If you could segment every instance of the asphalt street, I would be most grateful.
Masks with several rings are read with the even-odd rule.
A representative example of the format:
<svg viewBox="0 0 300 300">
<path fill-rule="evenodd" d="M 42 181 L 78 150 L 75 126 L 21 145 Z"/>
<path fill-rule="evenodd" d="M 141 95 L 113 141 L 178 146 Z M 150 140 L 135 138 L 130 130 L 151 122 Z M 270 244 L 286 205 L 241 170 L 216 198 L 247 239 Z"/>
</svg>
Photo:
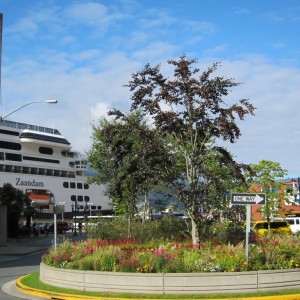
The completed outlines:
<svg viewBox="0 0 300 300">
<path fill-rule="evenodd" d="M 33 237 L 23 238 L 18 241 L 16 240 L 8 240 L 8 244 L 6 246 L 0 247 L 0 287 L 1 285 L 0 296 L 0 300 L 32 299 L 36 300 L 45 298 L 36 297 L 18 292 L 15 288 L 15 280 L 24 275 L 39 271 L 39 266 L 41 261 L 41 257 L 53 243 L 53 234 L 49 234 L 49 236 L 41 235 L 38 237 Z M 85 238 L 85 236 L 75 236 L 70 232 L 63 235 L 58 235 L 58 243 L 63 240 L 63 237 L 67 237 L 71 240 L 80 240 Z"/>
</svg>

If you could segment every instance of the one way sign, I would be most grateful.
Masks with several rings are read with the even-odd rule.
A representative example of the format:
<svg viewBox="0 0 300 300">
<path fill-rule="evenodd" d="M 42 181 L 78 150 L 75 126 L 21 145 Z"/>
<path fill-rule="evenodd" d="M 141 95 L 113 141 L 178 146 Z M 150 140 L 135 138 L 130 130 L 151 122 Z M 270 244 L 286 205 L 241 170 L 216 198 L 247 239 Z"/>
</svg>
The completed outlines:
<svg viewBox="0 0 300 300">
<path fill-rule="evenodd" d="M 232 193 L 232 204 L 241 204 L 245 205 L 258 204 L 265 204 L 266 196 L 266 194 L 260 193 Z"/>
</svg>

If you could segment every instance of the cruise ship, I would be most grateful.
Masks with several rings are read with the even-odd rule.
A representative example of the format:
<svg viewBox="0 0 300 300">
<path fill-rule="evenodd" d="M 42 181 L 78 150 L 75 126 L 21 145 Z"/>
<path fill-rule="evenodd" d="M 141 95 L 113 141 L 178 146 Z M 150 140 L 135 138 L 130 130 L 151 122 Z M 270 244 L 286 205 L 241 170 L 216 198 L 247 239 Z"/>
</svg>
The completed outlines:
<svg viewBox="0 0 300 300">
<path fill-rule="evenodd" d="M 11 184 L 15 188 L 21 190 L 31 199 L 32 205 L 40 212 L 51 212 L 49 205 L 50 201 L 55 201 L 55 204 L 66 212 L 77 211 L 91 214 L 102 213 L 100 211 L 111 210 L 110 199 L 104 195 L 104 190 L 102 186 L 94 184 L 89 184 L 86 182 L 88 165 L 79 152 L 72 151 L 70 143 L 57 129 L 22 123 L 15 122 L 4 119 L 0 119 L 0 187 L 7 183 Z"/>
<path fill-rule="evenodd" d="M 104 191 L 103 187 L 95 184 L 88 184 L 86 173 L 88 167 L 85 161 L 79 153 L 71 150 L 70 142 L 56 129 L 36 125 L 28 124 L 7 120 L 7 117 L 21 108 L 30 104 L 28 103 L 9 114 L 0 118 L 0 189 L 5 184 L 9 183 L 15 188 L 23 191 L 31 200 L 32 206 L 42 213 L 46 213 L 53 212 L 53 201 L 60 212 L 78 212 L 94 214 L 111 210 L 110 199 L 104 195 Z M 1 90 L 1 74 L 2 40 L 3 14 L 0 12 L 0 92 Z M 53 103 L 53 99 L 47 102 Z"/>
</svg>

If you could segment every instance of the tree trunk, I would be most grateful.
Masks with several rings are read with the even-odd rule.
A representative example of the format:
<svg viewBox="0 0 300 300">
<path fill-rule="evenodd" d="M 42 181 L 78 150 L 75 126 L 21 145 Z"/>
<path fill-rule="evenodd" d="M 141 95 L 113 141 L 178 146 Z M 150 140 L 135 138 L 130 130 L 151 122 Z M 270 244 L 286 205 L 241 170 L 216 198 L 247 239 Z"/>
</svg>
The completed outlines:
<svg viewBox="0 0 300 300">
<path fill-rule="evenodd" d="M 200 241 L 199 238 L 199 234 L 198 225 L 192 217 L 192 233 L 191 231 L 192 237 L 192 241 L 194 246 L 198 247 Z"/>
<path fill-rule="evenodd" d="M 127 236 L 128 239 L 132 238 L 131 237 L 131 217 L 129 214 L 128 221 Z"/>
</svg>

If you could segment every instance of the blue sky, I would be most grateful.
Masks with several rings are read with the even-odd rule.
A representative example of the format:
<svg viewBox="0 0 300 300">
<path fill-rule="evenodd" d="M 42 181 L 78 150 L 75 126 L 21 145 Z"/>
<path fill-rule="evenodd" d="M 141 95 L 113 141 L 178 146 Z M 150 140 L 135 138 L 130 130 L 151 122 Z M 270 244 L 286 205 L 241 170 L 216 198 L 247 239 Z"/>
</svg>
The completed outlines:
<svg viewBox="0 0 300 300">
<path fill-rule="evenodd" d="M 17 112 L 8 119 L 58 128 L 73 145 L 73 150 L 87 151 L 91 144 L 91 125 L 113 108 L 128 112 L 130 105 L 130 91 L 123 86 L 128 83 L 131 74 L 141 69 L 149 62 L 152 66 L 160 63 L 164 66 L 167 59 L 176 58 L 185 53 L 189 59 L 197 58 L 200 69 L 204 70 L 217 60 L 222 62 L 218 73 L 243 84 L 233 90 L 229 97 L 233 102 L 246 97 L 257 109 L 255 115 L 240 123 L 242 136 L 236 144 L 227 146 L 241 163 L 257 163 L 263 159 L 279 162 L 288 172 L 289 176 L 300 177 L 299 151 L 300 147 L 300 44 L 300 0 L 176 0 L 96 0 L 92 1 L 78 0 L 0 0 L 0 10 L 4 14 L 3 27 L 1 101 L 0 114 L 4 115 L 28 102 L 55 98 L 60 102 L 56 105 L 32 105 Z M 167 73 L 169 68 L 163 68 Z"/>
</svg>

